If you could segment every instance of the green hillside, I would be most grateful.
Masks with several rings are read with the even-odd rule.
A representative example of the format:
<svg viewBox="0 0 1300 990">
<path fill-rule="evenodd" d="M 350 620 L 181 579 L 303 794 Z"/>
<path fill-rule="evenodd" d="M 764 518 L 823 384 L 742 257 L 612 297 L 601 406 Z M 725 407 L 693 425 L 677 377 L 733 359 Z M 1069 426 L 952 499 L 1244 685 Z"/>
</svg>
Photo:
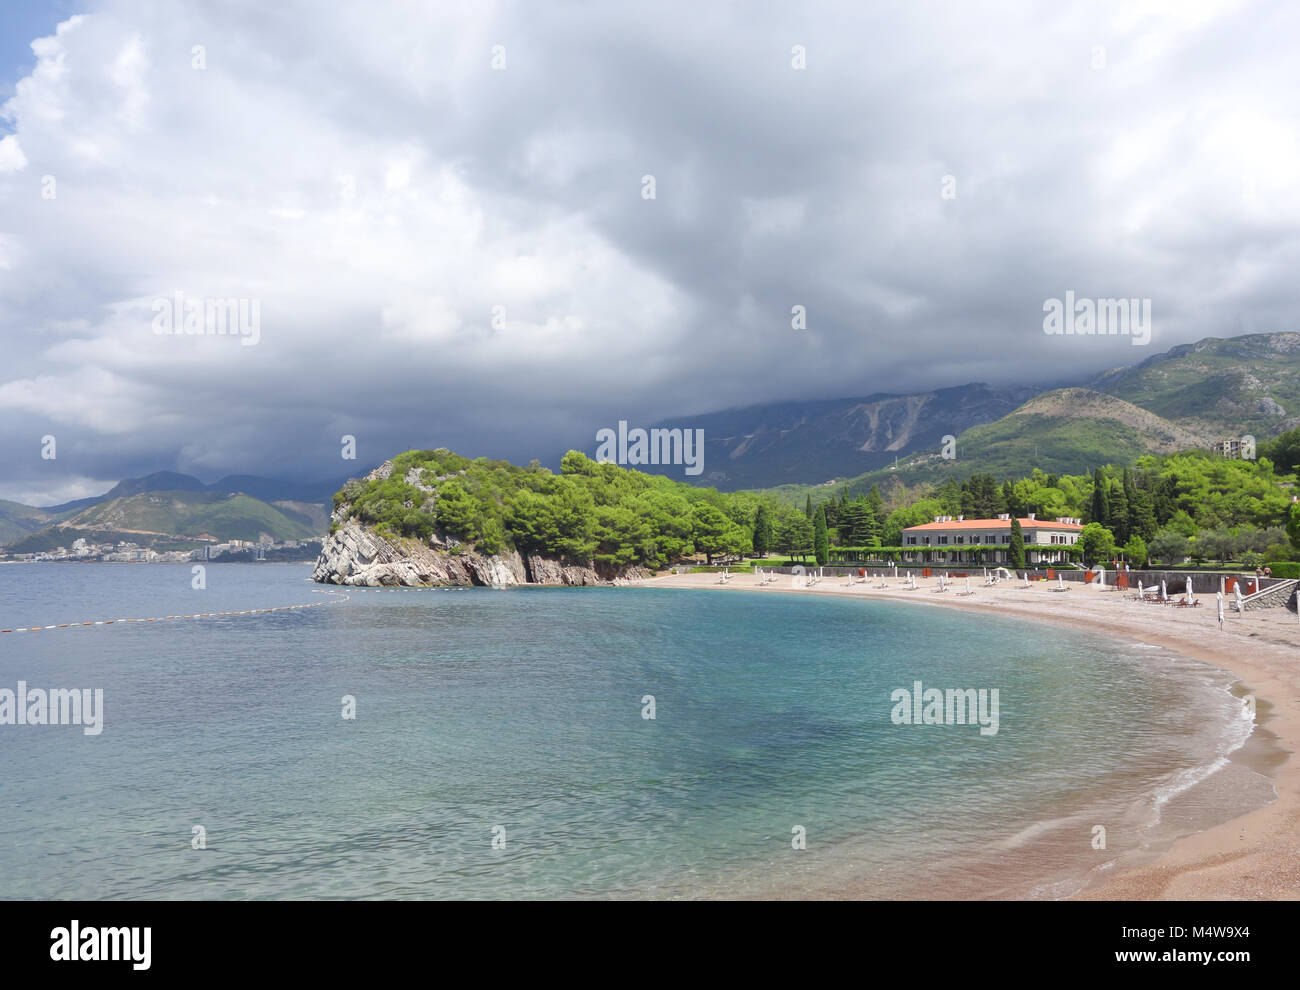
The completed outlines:
<svg viewBox="0 0 1300 990">
<path fill-rule="evenodd" d="M 991 474 L 999 478 L 1022 477 L 1036 467 L 1049 474 L 1081 474 L 1100 465 L 1130 463 L 1142 456 L 1209 447 L 1210 436 L 1193 432 L 1123 400 L 1087 389 L 1069 388 L 1042 393 L 997 421 L 972 427 L 956 437 L 956 458 L 944 459 L 937 443 L 933 450 L 898 461 L 898 467 L 870 472 L 836 485 L 788 485 L 767 491 L 786 501 L 800 506 L 810 494 L 816 503 L 845 488 L 852 494 L 864 493 L 877 484 L 883 492 L 941 484 L 951 478 L 959 481 L 974 473 Z"/>
<path fill-rule="evenodd" d="M 0 499 L 0 545 L 20 538 L 50 524 L 53 520 L 52 515 L 38 508 Z"/>
<path fill-rule="evenodd" d="M 67 546 L 80 536 L 113 534 L 116 539 L 161 546 L 160 540 L 187 541 L 206 535 L 221 541 L 234 539 L 256 541 L 265 533 L 278 542 L 287 539 L 306 539 L 319 535 L 305 516 L 295 513 L 293 517 L 266 503 L 247 495 L 188 491 L 150 492 L 110 500 L 84 510 L 50 528 L 39 531 L 15 542 L 8 548 L 13 553 L 35 552 L 49 548 L 50 544 Z"/>
<path fill-rule="evenodd" d="M 743 493 L 725 494 L 606 463 L 597 463 L 577 450 L 566 453 L 558 476 L 534 462 L 526 469 L 501 460 L 469 459 L 441 449 L 404 451 L 365 480 L 349 480 L 333 498 L 338 517 L 370 525 L 384 538 L 430 541 L 459 553 L 463 542 L 486 554 L 514 550 L 524 554 L 620 568 L 632 565 L 660 567 L 696 552 L 712 555 L 750 551 L 757 501 Z"/>
<path fill-rule="evenodd" d="M 1254 435 L 1261 441 L 1300 424 L 1300 332 L 1281 332 L 1226 338 L 1208 338 L 1193 344 L 1181 345 L 1133 367 L 1115 370 L 1096 379 L 1089 387 L 1123 399 L 1193 431 L 1220 436 Z"/>
</svg>

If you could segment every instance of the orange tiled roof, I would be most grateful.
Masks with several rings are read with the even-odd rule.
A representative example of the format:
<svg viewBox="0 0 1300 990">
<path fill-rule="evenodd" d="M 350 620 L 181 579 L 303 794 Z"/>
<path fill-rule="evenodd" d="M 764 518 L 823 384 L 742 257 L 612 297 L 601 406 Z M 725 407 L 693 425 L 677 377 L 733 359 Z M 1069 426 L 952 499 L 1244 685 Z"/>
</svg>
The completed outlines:
<svg viewBox="0 0 1300 990">
<path fill-rule="evenodd" d="M 999 519 L 965 519 L 960 521 L 955 518 L 947 522 L 933 522 L 904 528 L 903 532 L 950 530 L 991 529 L 1010 529 L 1011 521 Z M 1041 529 L 1046 528 L 1067 531 L 1080 531 L 1083 527 L 1079 524 L 1057 522 L 1053 520 L 1030 519 L 1025 516 L 1019 519 L 1022 529 Z"/>
</svg>

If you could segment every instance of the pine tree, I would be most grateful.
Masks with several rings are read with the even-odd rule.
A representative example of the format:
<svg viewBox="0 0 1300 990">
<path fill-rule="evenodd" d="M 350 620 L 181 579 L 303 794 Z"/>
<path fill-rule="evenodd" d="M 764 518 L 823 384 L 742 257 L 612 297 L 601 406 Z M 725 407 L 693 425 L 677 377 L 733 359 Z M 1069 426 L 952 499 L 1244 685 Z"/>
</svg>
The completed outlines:
<svg viewBox="0 0 1300 990">
<path fill-rule="evenodd" d="M 1159 529 L 1153 505 L 1153 500 L 1151 494 L 1141 488 L 1136 488 L 1129 504 L 1130 526 L 1130 535 L 1139 536 L 1149 544 Z"/>
<path fill-rule="evenodd" d="M 880 491 L 877 485 L 873 484 L 867 495 L 867 500 L 872 512 L 873 516 L 877 522 L 883 521 L 885 517 L 884 504 Z"/>
<path fill-rule="evenodd" d="M 859 495 L 848 505 L 844 511 L 839 530 L 841 544 L 859 547 L 878 545 L 880 527 L 877 518 L 872 510 L 869 499 Z"/>
<path fill-rule="evenodd" d="M 950 477 L 935 491 L 934 497 L 939 500 L 945 514 L 955 514 L 961 512 L 961 500 L 962 492 L 960 484 L 954 478 Z"/>
<path fill-rule="evenodd" d="M 1005 511 L 1009 513 L 1013 516 L 1018 516 L 1023 513 L 1024 507 L 1020 502 L 1015 493 L 1013 481 L 1008 480 L 1003 483 L 1001 490 L 1001 496 Z"/>
<path fill-rule="evenodd" d="M 810 493 L 806 496 L 805 515 L 810 522 L 813 518 L 813 510 Z"/>
</svg>

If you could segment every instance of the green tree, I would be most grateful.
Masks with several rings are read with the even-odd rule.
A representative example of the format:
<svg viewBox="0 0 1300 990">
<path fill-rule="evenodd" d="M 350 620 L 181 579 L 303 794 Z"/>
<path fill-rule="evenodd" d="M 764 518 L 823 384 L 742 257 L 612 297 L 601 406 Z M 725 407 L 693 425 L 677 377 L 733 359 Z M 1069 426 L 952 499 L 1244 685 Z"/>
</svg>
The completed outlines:
<svg viewBox="0 0 1300 990">
<path fill-rule="evenodd" d="M 844 509 L 839 534 L 841 544 L 857 547 L 879 545 L 879 525 L 869 499 L 863 496 L 858 496 Z"/>
<path fill-rule="evenodd" d="M 1208 560 L 1216 560 L 1223 564 L 1235 555 L 1237 548 L 1237 538 L 1228 530 L 1221 527 L 1201 533 L 1197 540 L 1198 546 Z"/>
<path fill-rule="evenodd" d="M 1285 526 L 1287 535 L 1295 551 L 1300 551 L 1300 501 L 1293 501 L 1289 509 Z"/>
<path fill-rule="evenodd" d="M 1113 535 L 1109 529 L 1096 522 L 1085 525 L 1082 529 L 1078 542 L 1082 551 L 1085 564 L 1089 565 L 1102 561 L 1113 559 L 1115 552 L 1115 543 Z"/>
<path fill-rule="evenodd" d="M 811 522 L 813 518 L 813 508 L 810 494 L 806 495 L 805 514 L 806 518 Z"/>
<path fill-rule="evenodd" d="M 1124 554 L 1134 567 L 1142 568 L 1146 566 L 1148 558 L 1148 550 L 1146 542 L 1140 535 L 1133 534 L 1122 548 Z"/>
<path fill-rule="evenodd" d="M 1158 531 L 1149 544 L 1149 557 L 1168 565 L 1180 564 L 1188 555 L 1188 537 L 1178 530 L 1169 528 L 1165 528 Z"/>
<path fill-rule="evenodd" d="M 731 535 L 729 531 L 734 525 L 721 510 L 710 504 L 696 505 L 693 511 L 693 541 L 697 550 L 706 553 L 706 563 L 711 564 L 713 557 L 727 552 Z"/>
<path fill-rule="evenodd" d="M 1258 452 L 1260 458 L 1268 458 L 1273 464 L 1277 473 L 1286 474 L 1300 471 L 1300 426 L 1276 436 L 1272 441 L 1259 445 Z"/>
<path fill-rule="evenodd" d="M 881 541 L 884 546 L 902 546 L 902 529 L 931 522 L 936 515 L 944 514 L 944 506 L 937 498 L 921 499 L 909 506 L 902 507 L 889 514 L 882 528 Z"/>
<path fill-rule="evenodd" d="M 435 508 L 437 524 L 445 531 L 462 540 L 472 541 L 479 536 L 477 509 L 472 499 L 461 484 L 455 481 L 449 481 L 441 487 Z"/>
<path fill-rule="evenodd" d="M 1179 532 L 1189 539 L 1195 535 L 1197 531 L 1196 522 L 1186 510 L 1178 509 L 1168 519 L 1166 527 Z"/>
<path fill-rule="evenodd" d="M 1132 495 L 1129 499 L 1130 532 L 1148 541 L 1153 537 L 1159 528 L 1156 518 L 1151 494 L 1143 489 L 1135 487 Z"/>
<path fill-rule="evenodd" d="M 1026 568 L 1025 553 L 1025 548 L 1023 532 L 1019 519 L 1013 516 L 1011 523 L 1009 551 L 1009 562 L 1013 569 L 1022 570 Z"/>
<path fill-rule="evenodd" d="M 1112 482 L 1110 493 L 1110 512 L 1108 528 L 1114 533 L 1117 544 L 1126 542 L 1130 534 L 1130 511 L 1128 499 L 1124 484 Z M 1123 476 L 1127 479 L 1128 473 L 1126 468 Z"/>
<path fill-rule="evenodd" d="M 867 500 L 874 519 L 878 523 L 884 519 L 886 514 L 884 510 L 884 502 L 880 491 L 878 485 L 873 484 L 867 494 Z"/>
<path fill-rule="evenodd" d="M 813 525 L 804 515 L 796 510 L 783 517 L 777 527 L 777 548 L 788 557 L 799 556 L 802 560 L 813 548 Z"/>
<path fill-rule="evenodd" d="M 766 505 L 760 505 L 755 516 L 752 541 L 755 554 L 759 556 L 765 556 L 773 546 L 774 534 L 771 516 Z"/>
<path fill-rule="evenodd" d="M 814 552 L 817 563 L 822 566 L 828 561 L 829 553 L 828 530 L 824 512 L 819 508 L 814 518 Z"/>
<path fill-rule="evenodd" d="M 1104 526 L 1108 525 L 1110 521 L 1110 511 L 1109 482 L 1103 470 L 1099 467 L 1095 472 L 1093 478 L 1093 492 L 1089 512 L 1089 521 L 1098 523 Z"/>
</svg>

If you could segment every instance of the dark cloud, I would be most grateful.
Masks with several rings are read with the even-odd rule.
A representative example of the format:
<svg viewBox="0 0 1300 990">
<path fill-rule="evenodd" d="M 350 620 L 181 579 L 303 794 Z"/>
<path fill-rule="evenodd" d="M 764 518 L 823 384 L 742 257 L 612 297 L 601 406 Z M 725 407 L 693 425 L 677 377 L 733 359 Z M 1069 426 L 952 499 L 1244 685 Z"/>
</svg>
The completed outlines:
<svg viewBox="0 0 1300 990">
<path fill-rule="evenodd" d="M 440 446 L 523 461 L 593 444 L 598 426 L 687 416 L 753 401 L 927 389 L 975 380 L 1057 382 L 1140 359 L 1188 339 L 1295 327 L 1297 75 L 1282 39 L 1296 37 L 1300 12 L 1285 3 L 948 4 L 658 5 L 514 4 L 424 10 L 396 4 L 323 12 L 315 5 L 234 4 L 196 12 L 106 0 L 37 46 L 38 61 L 5 108 L 8 143 L 0 146 L 1 496 L 55 499 L 150 469 L 337 477 L 340 435 L 355 435 L 365 464 L 409 446 Z M 1065 294 L 1151 298 L 1155 332 L 1145 349 L 1122 337 L 1045 336 L 1042 304 Z M 260 301 L 260 339 L 161 337 L 151 331 L 153 301 L 176 292 Z M 60 437 L 57 461 L 38 458 L 44 434 Z M 792 306 L 806 306 L 809 330 L 791 329 Z M 44 175 L 56 178 L 57 198 L 40 197 Z M 807 69 L 792 68 L 792 46 L 804 46 Z M 656 199 L 640 195 L 645 174 L 656 177 Z M 505 70 L 491 68 L 495 45 L 504 46 Z M 953 176 L 957 198 L 942 198 L 944 176 Z M 199 43 L 207 67 L 191 67 Z"/>
</svg>

